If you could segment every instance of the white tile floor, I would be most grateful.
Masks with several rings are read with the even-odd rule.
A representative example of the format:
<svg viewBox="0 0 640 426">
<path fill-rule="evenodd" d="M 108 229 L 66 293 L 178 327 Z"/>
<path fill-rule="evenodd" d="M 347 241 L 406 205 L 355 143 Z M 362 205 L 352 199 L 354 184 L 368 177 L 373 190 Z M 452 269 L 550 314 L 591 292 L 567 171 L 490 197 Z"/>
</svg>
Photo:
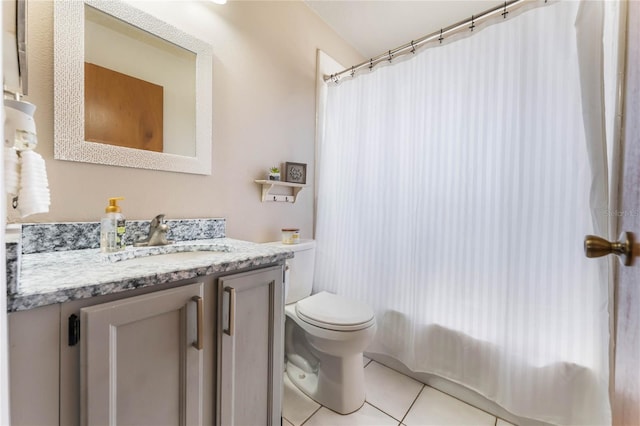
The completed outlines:
<svg viewBox="0 0 640 426">
<path fill-rule="evenodd" d="M 285 372 L 283 407 L 283 426 L 352 426 L 363 425 L 368 426 L 385 425 L 422 426 L 430 425 L 445 426 L 449 425 L 496 426 L 514 426 L 509 423 L 417 381 L 378 363 L 365 358 L 366 403 L 357 412 L 347 415 L 340 415 L 313 401 L 296 388 L 287 377 Z"/>
</svg>

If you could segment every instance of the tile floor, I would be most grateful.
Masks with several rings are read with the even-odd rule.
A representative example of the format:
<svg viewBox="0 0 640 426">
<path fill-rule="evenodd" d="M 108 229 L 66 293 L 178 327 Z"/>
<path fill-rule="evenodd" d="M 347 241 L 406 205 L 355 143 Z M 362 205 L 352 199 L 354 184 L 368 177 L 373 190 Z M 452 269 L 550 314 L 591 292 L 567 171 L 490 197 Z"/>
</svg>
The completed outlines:
<svg viewBox="0 0 640 426">
<path fill-rule="evenodd" d="M 513 426 L 507 422 L 393 370 L 376 362 L 365 358 L 366 403 L 357 412 L 347 415 L 340 415 L 318 404 L 305 395 L 294 386 L 285 374 L 284 381 L 283 426 L 351 426 L 364 425 L 368 426 L 387 425 L 421 426 L 432 425 Z"/>
</svg>

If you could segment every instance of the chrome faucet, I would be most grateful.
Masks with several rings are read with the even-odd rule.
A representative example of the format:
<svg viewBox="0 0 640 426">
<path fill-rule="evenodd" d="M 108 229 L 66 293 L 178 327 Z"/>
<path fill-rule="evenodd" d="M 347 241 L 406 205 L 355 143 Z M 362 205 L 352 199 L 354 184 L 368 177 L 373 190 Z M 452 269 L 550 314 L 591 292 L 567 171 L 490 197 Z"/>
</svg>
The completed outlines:
<svg viewBox="0 0 640 426">
<path fill-rule="evenodd" d="M 159 214 L 152 220 L 150 224 L 149 233 L 148 237 L 135 241 L 133 245 L 137 247 L 144 246 L 155 246 L 168 245 L 174 242 L 167 240 L 167 232 L 169 228 L 164 219 L 165 214 Z"/>
</svg>

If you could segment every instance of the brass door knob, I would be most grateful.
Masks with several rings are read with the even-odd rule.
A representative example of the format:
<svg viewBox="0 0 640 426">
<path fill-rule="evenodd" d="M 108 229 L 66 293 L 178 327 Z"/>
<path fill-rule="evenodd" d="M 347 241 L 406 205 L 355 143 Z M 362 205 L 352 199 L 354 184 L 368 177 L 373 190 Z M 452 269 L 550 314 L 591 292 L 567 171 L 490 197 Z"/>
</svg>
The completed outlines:
<svg viewBox="0 0 640 426">
<path fill-rule="evenodd" d="M 613 254 L 617 255 L 622 263 L 626 266 L 630 266 L 632 262 L 632 245 L 633 247 L 632 234 L 629 232 L 623 232 L 620 236 L 618 242 L 610 242 L 598 236 L 588 235 L 585 237 L 584 244 L 585 253 L 588 258 L 594 258 L 604 256 L 609 254 Z"/>
</svg>

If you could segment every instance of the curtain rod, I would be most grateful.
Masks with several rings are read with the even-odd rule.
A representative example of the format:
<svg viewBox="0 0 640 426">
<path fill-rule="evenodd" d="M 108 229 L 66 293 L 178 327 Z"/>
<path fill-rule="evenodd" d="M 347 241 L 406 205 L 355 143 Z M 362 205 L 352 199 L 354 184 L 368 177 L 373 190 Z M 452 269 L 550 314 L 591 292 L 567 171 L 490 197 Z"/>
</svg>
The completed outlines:
<svg viewBox="0 0 640 426">
<path fill-rule="evenodd" d="M 354 77 L 356 73 L 364 68 L 371 70 L 378 64 L 386 61 L 391 62 L 393 58 L 411 53 L 414 54 L 416 49 L 429 42 L 435 40 L 440 40 L 440 44 L 444 40 L 444 36 L 456 32 L 462 28 L 467 26 L 472 32 L 478 20 L 484 20 L 499 13 L 506 19 L 509 10 L 513 10 L 517 4 L 527 2 L 527 0 L 509 0 L 503 4 L 487 10 L 477 15 L 472 15 L 470 18 L 441 29 L 440 30 L 395 48 L 361 63 L 331 75 L 324 75 L 324 82 L 332 81 L 337 84 L 342 77 Z"/>
</svg>

